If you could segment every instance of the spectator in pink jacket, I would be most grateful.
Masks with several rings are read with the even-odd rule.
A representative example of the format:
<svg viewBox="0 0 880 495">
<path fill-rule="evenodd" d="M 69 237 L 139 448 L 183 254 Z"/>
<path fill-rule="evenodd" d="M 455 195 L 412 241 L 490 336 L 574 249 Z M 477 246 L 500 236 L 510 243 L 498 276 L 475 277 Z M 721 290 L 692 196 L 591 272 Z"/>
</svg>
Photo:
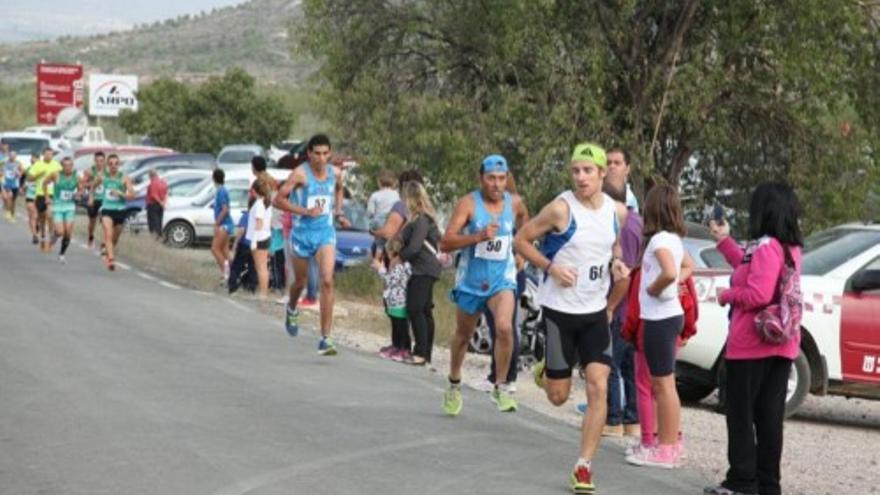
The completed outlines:
<svg viewBox="0 0 880 495">
<path fill-rule="evenodd" d="M 792 188 L 782 183 L 762 183 L 752 194 L 749 215 L 749 241 L 743 249 L 729 235 L 730 228 L 726 222 L 710 223 L 711 234 L 718 242 L 718 248 L 734 269 L 730 288 L 718 294 L 719 304 L 731 306 L 731 319 L 725 354 L 726 419 L 728 434 L 728 471 L 722 485 L 705 488 L 704 494 L 781 494 L 780 465 L 783 442 L 783 425 L 787 384 L 793 361 L 799 353 L 800 335 L 782 344 L 770 344 L 764 341 L 756 329 L 755 318 L 768 305 L 778 302 L 777 288 L 787 260 L 793 260 L 796 278 L 800 276 L 803 239 L 799 226 L 799 202 Z"/>
</svg>

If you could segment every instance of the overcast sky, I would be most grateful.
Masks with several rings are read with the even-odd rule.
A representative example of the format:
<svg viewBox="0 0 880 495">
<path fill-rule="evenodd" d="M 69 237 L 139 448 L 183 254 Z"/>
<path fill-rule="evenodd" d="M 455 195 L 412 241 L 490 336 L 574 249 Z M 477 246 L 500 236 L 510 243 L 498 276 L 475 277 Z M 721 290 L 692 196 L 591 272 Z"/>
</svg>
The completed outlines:
<svg viewBox="0 0 880 495">
<path fill-rule="evenodd" d="M 0 43 L 54 38 L 64 35 L 85 35 L 130 28 L 136 25 L 174 17 L 185 14 L 196 14 L 203 10 L 208 12 L 213 8 L 243 3 L 243 0 L 155 0 L 141 1 L 119 0 L 0 0 Z"/>
</svg>

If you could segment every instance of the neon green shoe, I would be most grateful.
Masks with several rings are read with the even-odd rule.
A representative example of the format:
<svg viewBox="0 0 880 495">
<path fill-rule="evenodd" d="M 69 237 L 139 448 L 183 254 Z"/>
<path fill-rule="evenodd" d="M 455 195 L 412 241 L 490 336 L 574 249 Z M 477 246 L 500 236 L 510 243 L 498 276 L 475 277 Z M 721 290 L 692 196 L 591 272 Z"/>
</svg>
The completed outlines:
<svg viewBox="0 0 880 495">
<path fill-rule="evenodd" d="M 534 381 L 537 387 L 542 390 L 545 388 L 545 381 L 546 361 L 542 360 L 535 364 L 532 371 L 533 373 Z"/>
<path fill-rule="evenodd" d="M 446 414 L 453 417 L 459 415 L 463 407 L 463 401 L 461 393 L 460 386 L 455 386 L 450 384 L 445 393 L 444 392 L 443 409 Z"/>
<path fill-rule="evenodd" d="M 497 405 L 499 412 L 516 412 L 518 407 L 516 400 L 511 395 L 497 388 L 491 392 L 491 400 Z"/>
<path fill-rule="evenodd" d="M 577 495 L 584 494 L 591 494 L 595 493 L 595 486 L 592 479 L 591 468 L 581 465 L 575 468 L 570 477 L 570 484 L 572 492 Z"/>
</svg>

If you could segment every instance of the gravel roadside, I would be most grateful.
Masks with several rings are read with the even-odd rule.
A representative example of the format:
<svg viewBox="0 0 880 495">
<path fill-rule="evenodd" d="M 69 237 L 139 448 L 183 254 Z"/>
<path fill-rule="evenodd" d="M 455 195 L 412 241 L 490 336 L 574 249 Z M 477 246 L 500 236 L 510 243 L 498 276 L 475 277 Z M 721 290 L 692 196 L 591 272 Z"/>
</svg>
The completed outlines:
<svg viewBox="0 0 880 495">
<path fill-rule="evenodd" d="M 796 416 L 786 421 L 782 472 L 784 493 L 801 494 L 880 493 L 880 405 L 880 401 L 810 396 Z M 724 418 L 710 409 L 715 399 L 711 397 L 699 405 L 683 407 L 682 422 L 688 453 L 687 469 L 694 470 L 709 483 L 722 480 L 726 467 L 726 434 Z M 337 342 L 344 346 L 375 352 L 388 342 L 387 321 L 378 307 L 338 298 L 335 322 Z M 583 401 L 585 397 L 583 383 L 577 384 L 571 401 L 559 408 L 552 406 L 532 381 L 530 374 L 520 374 L 516 396 L 521 404 L 570 424 L 575 435 L 582 418 L 574 411 L 574 403 Z M 488 356 L 469 355 L 463 371 L 465 384 L 476 385 L 486 376 L 489 364 Z M 210 253 L 206 250 L 162 250 L 166 257 L 170 251 L 183 264 L 210 267 Z M 271 302 L 261 302 L 250 296 L 237 295 L 233 298 L 278 316 L 281 322 L 283 307 Z M 443 375 L 448 369 L 448 351 L 438 348 L 432 368 L 425 371 Z M 150 266 L 150 270 L 174 279 L 175 273 L 161 273 L 161 268 Z M 305 318 L 310 327 L 317 321 L 313 316 Z M 624 443 L 624 440 L 605 438 L 604 442 Z M 119 253 L 125 258 L 125 250 Z"/>
</svg>

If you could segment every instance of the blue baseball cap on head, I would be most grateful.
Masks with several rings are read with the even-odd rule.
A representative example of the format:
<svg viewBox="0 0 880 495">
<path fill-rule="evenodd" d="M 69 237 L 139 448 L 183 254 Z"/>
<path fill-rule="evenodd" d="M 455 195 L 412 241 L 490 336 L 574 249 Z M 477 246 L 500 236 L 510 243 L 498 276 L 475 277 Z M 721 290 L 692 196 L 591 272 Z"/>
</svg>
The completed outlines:
<svg viewBox="0 0 880 495">
<path fill-rule="evenodd" d="M 480 171 L 481 174 L 488 173 L 505 173 L 509 172 L 507 161 L 501 154 L 493 154 L 484 158 L 481 164 Z"/>
</svg>

